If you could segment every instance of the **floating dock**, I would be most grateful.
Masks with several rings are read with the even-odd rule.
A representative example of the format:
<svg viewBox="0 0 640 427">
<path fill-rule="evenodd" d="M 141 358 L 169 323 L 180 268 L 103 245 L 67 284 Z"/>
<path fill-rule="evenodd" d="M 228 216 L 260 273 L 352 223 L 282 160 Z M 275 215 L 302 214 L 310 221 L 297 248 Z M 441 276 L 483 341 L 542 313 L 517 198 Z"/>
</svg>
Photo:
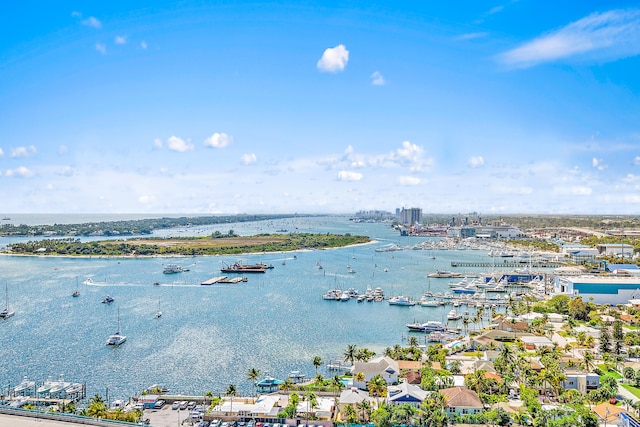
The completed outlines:
<svg viewBox="0 0 640 427">
<path fill-rule="evenodd" d="M 207 280 L 201 283 L 201 285 L 209 286 L 227 279 L 229 277 L 227 276 L 219 276 Z"/>
<path fill-rule="evenodd" d="M 520 262 L 506 261 L 502 263 L 478 262 L 463 262 L 451 261 L 451 267 L 483 267 L 487 268 L 492 267 L 499 267 L 520 268 L 529 266 L 539 268 L 543 267 L 550 268 L 558 268 L 564 265 L 560 263 L 550 262 L 538 263 L 540 262 L 526 263 Z"/>
<path fill-rule="evenodd" d="M 228 278 L 228 276 L 219 276 L 207 280 L 201 283 L 201 285 L 207 286 L 219 283 L 222 284 L 236 284 L 240 282 L 246 282 L 249 280 L 245 277 L 240 277 Z"/>
</svg>

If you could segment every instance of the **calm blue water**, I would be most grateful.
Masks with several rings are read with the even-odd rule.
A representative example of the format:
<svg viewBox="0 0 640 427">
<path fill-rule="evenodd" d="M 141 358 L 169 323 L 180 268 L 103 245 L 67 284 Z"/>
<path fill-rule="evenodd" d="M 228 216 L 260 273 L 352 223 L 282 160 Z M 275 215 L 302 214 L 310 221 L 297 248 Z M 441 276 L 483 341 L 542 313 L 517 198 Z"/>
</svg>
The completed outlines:
<svg viewBox="0 0 640 427">
<path fill-rule="evenodd" d="M 325 362 L 341 356 L 349 343 L 381 353 L 385 347 L 400 344 L 407 331 L 405 325 L 414 321 L 443 320 L 449 308 L 401 307 L 380 303 L 332 302 L 321 300 L 321 294 L 336 285 L 344 289 L 353 287 L 362 292 L 369 286 L 383 288 L 387 295 L 408 295 L 418 299 L 429 285 L 433 292 L 448 291 L 448 279 L 432 279 L 429 284 L 425 275 L 438 269 L 451 269 L 450 261 L 490 261 L 485 251 L 418 251 L 374 252 L 376 247 L 393 243 L 405 245 L 421 242 L 423 238 L 401 237 L 386 224 L 355 224 L 342 217 L 317 217 L 163 231 L 157 235 L 197 235 L 232 229 L 243 235 L 279 230 L 363 234 L 378 240 L 374 244 L 323 251 L 289 253 L 220 257 L 130 259 L 84 259 L 0 256 L 1 307 L 5 305 L 4 284 L 8 283 L 9 303 L 17 315 L 0 323 L 0 389 L 19 383 L 25 375 L 37 381 L 62 374 L 69 380 L 87 383 L 89 394 L 108 392 L 114 398 L 126 398 L 155 383 L 161 383 L 182 394 L 202 394 L 207 391 L 221 392 L 232 382 L 245 394 L 253 390 L 245 375 L 249 368 L 256 368 L 277 378 L 285 378 L 290 370 L 300 370 L 309 377 L 314 376 L 313 358 L 320 355 Z M 234 262 L 240 257 L 245 262 L 273 263 L 276 267 L 263 274 L 251 275 L 248 282 L 237 285 L 199 286 L 202 281 L 220 274 L 221 261 Z M 129 338 L 120 348 L 108 348 L 105 339 L 117 329 L 118 308 L 120 312 L 121 330 Z M 162 274 L 163 264 L 172 262 L 188 267 L 191 271 L 173 275 Z M 100 304 L 106 293 L 116 298 L 112 305 Z M 77 280 L 80 284 L 81 297 L 71 298 Z M 82 282 L 90 276 L 97 285 L 83 286 Z M 159 306 L 163 313 L 161 318 L 153 319 Z M 347 265 L 356 270 L 355 274 L 347 274 Z M 325 267 L 321 271 L 315 266 L 319 261 Z M 0 238 L 0 246 L 9 242 Z"/>
</svg>

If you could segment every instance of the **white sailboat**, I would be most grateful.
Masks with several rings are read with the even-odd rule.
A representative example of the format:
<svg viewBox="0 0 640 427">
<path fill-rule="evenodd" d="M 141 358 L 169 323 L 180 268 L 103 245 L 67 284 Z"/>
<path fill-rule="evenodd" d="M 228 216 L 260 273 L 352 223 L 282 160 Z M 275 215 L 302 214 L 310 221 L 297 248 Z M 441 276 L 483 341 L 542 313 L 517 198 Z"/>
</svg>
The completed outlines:
<svg viewBox="0 0 640 427">
<path fill-rule="evenodd" d="M 76 290 L 72 293 L 72 297 L 79 297 L 80 295 L 78 284 L 78 277 L 76 277 Z"/>
<path fill-rule="evenodd" d="M 111 346 L 118 346 L 124 343 L 125 342 L 127 337 L 121 334 L 120 331 L 120 326 L 119 307 L 118 309 L 118 313 L 117 320 L 118 328 L 116 333 L 109 336 L 106 342 L 106 345 Z"/>
<path fill-rule="evenodd" d="M 9 284 L 5 283 L 6 305 L 5 309 L 1 311 L 0 312 L 0 319 L 6 319 L 13 316 L 15 312 L 9 309 L 8 294 L 8 285 Z"/>
<path fill-rule="evenodd" d="M 158 300 L 158 311 L 155 313 L 154 318 L 156 318 L 156 319 L 161 317 L 162 315 L 162 311 L 160 309 L 160 300 Z"/>
</svg>

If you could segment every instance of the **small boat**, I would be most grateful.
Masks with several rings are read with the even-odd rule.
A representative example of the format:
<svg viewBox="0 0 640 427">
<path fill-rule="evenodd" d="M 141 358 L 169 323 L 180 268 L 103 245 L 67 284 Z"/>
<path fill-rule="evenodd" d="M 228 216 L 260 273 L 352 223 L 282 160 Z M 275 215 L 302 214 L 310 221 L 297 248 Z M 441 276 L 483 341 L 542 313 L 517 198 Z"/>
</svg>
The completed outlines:
<svg viewBox="0 0 640 427">
<path fill-rule="evenodd" d="M 457 320 L 463 317 L 462 316 L 462 315 L 458 313 L 457 313 L 455 309 L 453 309 L 448 313 L 447 318 L 449 320 Z"/>
<path fill-rule="evenodd" d="M 437 270 L 436 272 L 428 274 L 427 277 L 432 278 L 449 278 L 460 277 L 461 273 L 454 272 L 443 270 Z"/>
<path fill-rule="evenodd" d="M 173 274 L 188 271 L 188 269 L 184 269 L 184 268 L 176 264 L 167 264 L 164 266 L 163 273 L 166 274 Z"/>
<path fill-rule="evenodd" d="M 125 342 L 127 337 L 121 334 L 120 331 L 120 327 L 119 308 L 118 310 L 117 321 L 118 327 L 117 332 L 109 336 L 106 342 L 106 345 L 111 346 L 118 346 L 124 343 Z"/>
<path fill-rule="evenodd" d="M 156 318 L 156 319 L 161 317 L 162 315 L 162 311 L 160 309 L 160 301 L 158 301 L 158 311 L 155 313 L 154 318 Z"/>
<path fill-rule="evenodd" d="M 9 221 L 12 219 L 9 217 L 3 217 L 2 220 L 5 221 Z"/>
<path fill-rule="evenodd" d="M 8 294 L 8 285 L 9 284 L 5 283 L 6 303 L 6 308 L 1 311 L 0 312 L 0 319 L 6 319 L 12 317 L 15 313 L 15 312 L 9 309 Z"/>
<path fill-rule="evenodd" d="M 411 306 L 415 305 L 415 301 L 414 301 L 409 297 L 404 296 L 400 295 L 400 296 L 393 297 L 389 299 L 389 305 L 407 306 Z"/>
<path fill-rule="evenodd" d="M 76 276 L 76 290 L 72 293 L 72 297 L 79 297 L 80 295 L 79 289 L 78 286 L 78 279 Z"/>
<path fill-rule="evenodd" d="M 40 394 L 45 394 L 49 393 L 50 389 L 56 384 L 55 380 L 54 382 L 50 376 L 43 384 L 43 385 L 37 388 L 37 393 Z"/>
<path fill-rule="evenodd" d="M 114 298 L 110 297 L 112 296 L 107 295 L 101 302 L 104 304 L 110 304 L 114 302 Z"/>
</svg>

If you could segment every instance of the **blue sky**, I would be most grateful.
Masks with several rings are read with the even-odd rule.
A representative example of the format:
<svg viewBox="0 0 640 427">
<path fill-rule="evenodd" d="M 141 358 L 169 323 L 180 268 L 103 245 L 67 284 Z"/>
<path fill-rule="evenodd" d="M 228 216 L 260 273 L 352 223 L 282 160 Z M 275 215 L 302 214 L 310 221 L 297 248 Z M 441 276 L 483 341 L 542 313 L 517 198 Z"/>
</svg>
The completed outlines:
<svg viewBox="0 0 640 427">
<path fill-rule="evenodd" d="M 224 1 L 14 2 L 1 13 L 0 66 L 0 211 L 27 213 L 278 213 L 350 213 L 358 210 L 421 207 L 426 212 L 637 214 L 640 206 L 640 7 L 635 1 L 520 1 L 392 2 L 361 1 L 249 2 Z"/>
</svg>

